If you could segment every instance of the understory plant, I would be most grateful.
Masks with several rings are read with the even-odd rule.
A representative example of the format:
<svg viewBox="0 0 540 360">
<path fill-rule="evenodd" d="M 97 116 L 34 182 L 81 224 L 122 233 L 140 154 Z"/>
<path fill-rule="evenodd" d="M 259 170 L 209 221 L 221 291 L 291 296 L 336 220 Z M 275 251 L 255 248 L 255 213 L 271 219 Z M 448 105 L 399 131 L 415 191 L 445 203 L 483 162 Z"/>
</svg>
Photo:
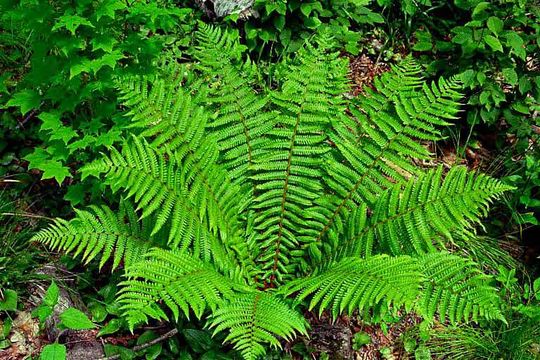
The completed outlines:
<svg viewBox="0 0 540 360">
<path fill-rule="evenodd" d="M 98 258 L 100 266 L 125 269 L 125 279 L 117 296 L 131 329 L 152 319 L 206 318 L 206 325 L 216 333 L 227 332 L 226 340 L 248 360 L 264 355 L 268 346 L 281 348 L 281 341 L 308 334 L 309 325 L 301 313 L 306 310 L 328 311 L 332 315 L 413 311 L 426 319 L 456 324 L 481 319 L 504 321 L 500 299 L 490 277 L 472 260 L 447 251 L 475 237 L 475 227 L 487 213 L 489 203 L 510 188 L 497 180 L 462 167 L 422 168 L 417 164 L 432 157 L 426 144 L 441 138 L 440 129 L 460 111 L 461 83 L 454 78 L 429 84 L 421 79 L 419 66 L 409 59 L 374 81 L 375 90 L 367 89 L 365 95 L 350 99 L 346 60 L 331 51 L 332 39 L 325 34 L 300 49 L 276 89 L 259 86 L 257 65 L 246 57 L 235 36 L 201 24 L 189 64 L 178 65 L 175 59 L 164 65 L 161 75 L 123 78 L 116 82 L 133 132 L 120 148 L 112 147 L 100 159 L 82 166 L 82 177 L 98 176 L 115 192 L 123 194 L 119 206 L 94 206 L 78 212 L 73 220 L 59 219 L 33 239 L 81 257 L 85 263 Z"/>
<path fill-rule="evenodd" d="M 431 332 L 427 344 L 437 358 L 454 359 L 495 359 L 504 358 L 520 360 L 532 360 L 540 358 L 540 278 L 533 281 L 526 281 L 522 288 L 516 276 L 515 268 L 508 270 L 501 267 L 496 280 L 501 283 L 500 295 L 508 305 L 505 311 L 506 322 L 492 323 L 494 322 L 482 323 L 478 326 L 465 325 L 446 327 L 435 327 Z"/>
<path fill-rule="evenodd" d="M 30 1 L 0 0 L 0 51 L 7 56 L 0 55 L 0 67 L 6 66 L 0 77 L 0 108 L 11 111 L 1 111 L 3 139 L 0 143 L 0 149 L 12 154 L 6 163 L 28 161 L 28 169 L 41 170 L 41 179 L 52 179 L 60 185 L 74 175 L 71 168 L 74 164 L 92 161 L 105 147 L 122 141 L 126 124 L 116 110 L 118 104 L 113 79 L 124 74 L 147 74 L 153 71 L 155 62 L 171 44 L 179 45 L 190 40 L 189 34 L 194 25 L 193 11 L 167 0 L 130 2 L 118 0 L 88 1 Z M 69 189 L 66 198 L 74 205 L 83 203 L 89 194 L 99 192 L 99 182 L 80 184 L 77 180 Z"/>
</svg>

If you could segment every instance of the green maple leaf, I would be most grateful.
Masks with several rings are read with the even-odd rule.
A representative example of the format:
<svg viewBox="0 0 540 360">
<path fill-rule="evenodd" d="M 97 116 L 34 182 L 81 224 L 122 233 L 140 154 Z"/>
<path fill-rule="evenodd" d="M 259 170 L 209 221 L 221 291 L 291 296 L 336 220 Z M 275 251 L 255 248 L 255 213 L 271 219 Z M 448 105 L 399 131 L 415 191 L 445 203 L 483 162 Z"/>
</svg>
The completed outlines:
<svg viewBox="0 0 540 360">
<path fill-rule="evenodd" d="M 73 138 L 78 136 L 78 135 L 71 127 L 65 126 L 61 126 L 51 133 L 50 140 L 61 140 L 66 144 Z"/>
<path fill-rule="evenodd" d="M 70 67 L 70 79 L 84 72 L 89 73 L 91 72 L 95 75 L 102 67 L 107 66 L 114 70 L 118 61 L 119 60 L 125 57 L 120 51 L 112 51 L 114 52 L 108 53 L 97 59 L 82 58 L 75 64 Z"/>
<path fill-rule="evenodd" d="M 68 150 L 69 148 L 70 153 L 72 153 L 76 150 L 84 149 L 85 148 L 94 143 L 95 143 L 96 139 L 94 136 L 90 135 L 85 135 L 83 138 L 73 142 L 68 145 Z"/>
<path fill-rule="evenodd" d="M 82 58 L 79 62 L 75 64 L 70 67 L 70 80 L 74 77 L 84 72 L 85 72 L 89 73 L 92 69 L 92 62 L 94 61 L 87 58 Z"/>
<path fill-rule="evenodd" d="M 42 179 L 50 179 L 54 178 L 59 184 L 63 184 L 62 183 L 66 177 L 70 177 L 71 173 L 69 172 L 69 168 L 63 165 L 58 161 L 50 161 L 45 164 L 42 167 L 43 172 Z"/>
<path fill-rule="evenodd" d="M 11 99 L 7 102 L 5 106 L 8 107 L 12 106 L 20 108 L 21 114 L 26 115 L 30 110 L 39 108 L 41 101 L 39 94 L 35 90 L 26 89 L 21 91 L 14 94 Z"/>
<path fill-rule="evenodd" d="M 99 7 L 96 11 L 96 16 L 98 21 L 99 21 L 101 17 L 106 16 L 112 18 L 110 19 L 115 19 L 115 13 L 117 10 L 121 10 L 126 8 L 126 4 L 122 1 L 116 0 L 105 0 Z"/>
<path fill-rule="evenodd" d="M 107 53 L 111 53 L 113 49 L 113 47 L 117 42 L 117 41 L 114 37 L 106 35 L 101 35 L 94 37 L 91 41 L 92 47 L 92 51 L 96 51 L 101 49 Z"/>
<path fill-rule="evenodd" d="M 119 141 L 122 140 L 121 133 L 121 131 L 117 130 L 111 130 L 107 132 L 102 134 L 96 139 L 95 144 L 97 146 L 110 146 L 114 143 Z"/>
<path fill-rule="evenodd" d="M 112 69 L 116 68 L 117 61 L 125 57 L 124 56 L 120 51 L 115 51 L 104 55 L 100 58 L 93 61 L 92 68 L 95 75 L 101 68 L 105 66 L 109 66 Z"/>
<path fill-rule="evenodd" d="M 58 19 L 57 23 L 53 26 L 52 31 L 55 31 L 62 28 L 65 28 L 70 31 L 72 35 L 75 35 L 76 30 L 81 26 L 88 26 L 93 28 L 94 26 L 90 21 L 83 17 L 76 15 L 63 15 Z"/>
<path fill-rule="evenodd" d="M 63 54 L 67 57 L 74 53 L 76 53 L 80 50 L 84 50 L 86 47 L 86 43 L 84 39 L 66 35 L 60 38 L 55 42 Z"/>
<path fill-rule="evenodd" d="M 35 148 L 33 152 L 25 156 L 23 159 L 30 162 L 29 163 L 28 168 L 31 169 L 35 168 L 40 169 L 41 165 L 50 159 L 50 156 L 44 149 L 40 148 Z"/>
<path fill-rule="evenodd" d="M 34 152 L 28 155 L 23 159 L 29 161 L 28 169 L 37 169 L 43 171 L 42 179 L 49 179 L 54 178 L 60 185 L 66 177 L 70 177 L 71 175 L 68 167 L 64 166 L 61 162 L 55 159 L 52 159 L 49 153 L 43 149 L 37 147 Z"/>
<path fill-rule="evenodd" d="M 49 112 L 44 112 L 40 113 L 37 117 L 44 122 L 42 124 L 40 129 L 43 130 L 49 130 L 54 131 L 60 127 L 62 126 L 61 117 L 62 113 L 59 111 L 53 111 Z"/>
<path fill-rule="evenodd" d="M 75 206 L 82 202 L 84 198 L 86 188 L 87 187 L 82 184 L 77 184 L 69 186 L 69 187 L 64 199 L 70 202 L 72 206 Z"/>
</svg>

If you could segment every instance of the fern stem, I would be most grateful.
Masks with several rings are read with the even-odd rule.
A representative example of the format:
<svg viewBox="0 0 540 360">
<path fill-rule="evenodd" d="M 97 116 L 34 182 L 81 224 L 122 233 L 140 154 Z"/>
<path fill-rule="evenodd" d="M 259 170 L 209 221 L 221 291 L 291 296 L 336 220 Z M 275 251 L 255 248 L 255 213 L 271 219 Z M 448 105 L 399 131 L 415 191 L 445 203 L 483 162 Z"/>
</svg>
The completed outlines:
<svg viewBox="0 0 540 360">
<path fill-rule="evenodd" d="M 254 339 L 255 329 L 256 324 L 255 321 L 258 303 L 261 297 L 261 295 L 260 294 L 256 294 L 254 300 L 253 307 L 253 311 L 251 316 L 250 327 L 250 335 L 249 335 L 251 346 L 250 344 L 250 348 L 253 348 L 255 343 Z"/>
<path fill-rule="evenodd" d="M 374 159 L 370 165 L 364 173 L 355 184 L 352 189 L 348 192 L 347 196 L 343 199 L 318 235 L 316 242 L 320 242 L 325 233 L 328 231 L 342 208 L 358 189 L 364 180 L 371 172 L 376 165 L 382 158 L 387 149 L 391 146 L 394 140 L 405 131 L 409 127 L 405 126 L 400 131 L 395 133 L 395 134 L 392 138 L 388 140 L 384 147 L 381 150 L 378 156 Z"/>
<path fill-rule="evenodd" d="M 178 334 L 178 330 L 179 329 L 175 328 L 166 333 L 150 341 L 140 345 L 133 347 L 132 351 L 137 352 L 159 343 Z M 108 357 L 100 358 L 97 360 L 113 360 L 120 359 L 122 355 L 118 354 L 117 355 L 113 355 Z"/>
<path fill-rule="evenodd" d="M 287 197 L 288 189 L 288 184 L 289 180 L 292 161 L 294 147 L 297 133 L 300 121 L 300 117 L 302 113 L 306 100 L 306 96 L 308 91 L 307 86 L 304 86 L 304 90 L 302 98 L 301 105 L 299 109 L 296 117 L 296 121 L 291 139 L 288 156 L 287 166 L 285 174 L 285 182 L 283 187 L 283 191 L 281 205 L 281 211 L 279 223 L 279 230 L 277 236 L 276 247 L 274 256 L 273 261 L 272 273 L 270 276 L 270 286 L 275 282 L 277 269 L 278 265 L 278 261 L 280 250 L 281 239 L 283 235 L 283 222 L 285 215 L 285 205 Z"/>
<path fill-rule="evenodd" d="M 382 225 L 392 221 L 398 218 L 405 216 L 429 205 L 434 204 L 438 202 L 442 202 L 444 203 L 443 199 L 456 197 L 457 196 L 461 196 L 469 193 L 474 194 L 477 192 L 473 189 L 469 189 L 468 191 L 463 191 L 447 193 L 444 197 L 439 197 L 420 203 L 415 206 L 410 208 L 405 211 L 395 214 L 389 217 L 379 221 L 363 229 L 360 233 L 344 242 L 344 248 L 345 248 L 369 232 L 378 227 Z"/>
</svg>

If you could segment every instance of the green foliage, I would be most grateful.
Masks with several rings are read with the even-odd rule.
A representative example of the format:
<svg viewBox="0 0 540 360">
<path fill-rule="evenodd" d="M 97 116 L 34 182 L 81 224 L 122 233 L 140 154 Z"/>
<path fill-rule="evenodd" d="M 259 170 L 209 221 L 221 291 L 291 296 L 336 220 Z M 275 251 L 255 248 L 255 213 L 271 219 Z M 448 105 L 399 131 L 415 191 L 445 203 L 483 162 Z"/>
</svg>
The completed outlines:
<svg viewBox="0 0 540 360">
<path fill-rule="evenodd" d="M 424 173 L 401 184 L 397 184 L 380 195 L 373 205 L 374 213 L 368 220 L 365 207 L 355 211 L 350 218 L 351 238 L 345 239 L 345 244 L 355 243 L 356 248 L 348 251 L 350 255 L 371 253 L 373 244 L 378 244 L 382 251 L 396 255 L 407 253 L 417 253 L 432 252 L 435 248 L 433 242 L 438 238 L 442 241 L 453 241 L 452 233 L 458 230 L 462 231 L 458 236 L 467 236 L 462 230 L 473 229 L 472 225 L 481 224 L 480 218 L 485 215 L 491 197 L 500 194 L 510 188 L 482 174 L 478 175 L 473 172 L 469 172 L 463 167 L 455 167 L 448 172 L 442 181 L 442 166 L 438 168 Z M 359 229 L 354 229 L 360 224 Z"/>
<path fill-rule="evenodd" d="M 67 350 L 64 344 L 53 343 L 55 344 L 49 344 L 44 347 L 40 355 L 40 360 L 65 360 L 67 355 Z"/>
<path fill-rule="evenodd" d="M 411 50 L 416 51 L 430 74 L 459 75 L 469 93 L 466 131 L 479 136 L 486 132 L 486 124 L 490 132 L 496 133 L 496 147 L 504 158 L 505 171 L 513 176 L 515 183 L 530 189 L 525 162 L 528 156 L 538 163 L 539 155 L 532 145 L 538 141 L 538 119 L 537 112 L 540 101 L 540 82 L 537 58 L 539 53 L 538 43 L 540 9 L 537 2 L 521 0 L 487 2 L 479 0 L 463 1 L 429 1 L 418 7 L 409 7 L 412 11 L 396 10 L 398 2 L 404 5 L 410 1 L 394 1 L 388 16 L 389 35 L 404 30 L 406 40 L 414 33 L 415 40 Z M 528 210 L 529 203 L 538 200 L 538 194 L 533 191 L 532 196 L 516 196 L 509 205 L 514 224 L 538 223 L 538 215 Z"/>
<path fill-rule="evenodd" d="M 451 41 L 442 39 L 448 34 L 448 27 L 419 30 L 416 34 L 420 39 L 412 50 L 432 52 L 437 55 L 450 54 L 451 59 L 433 61 L 429 66 L 429 70 L 456 73 L 456 68 L 461 74 L 465 85 L 475 92 L 468 102 L 476 109 L 467 113 L 470 123 L 478 123 L 479 119 L 494 124 L 502 114 L 512 127 L 512 131 L 526 131 L 520 123 L 522 115 L 528 115 L 533 111 L 530 107 L 538 98 L 540 87 L 529 57 L 534 55 L 538 50 L 535 44 L 539 28 L 535 19 L 538 15 L 539 8 L 531 2 L 518 0 L 514 1 L 492 3 L 476 1 L 455 1 L 453 6 L 462 18 L 468 20 L 465 24 L 451 23 Z M 528 135 L 532 135 L 529 128 Z"/>
<path fill-rule="evenodd" d="M 540 335 L 540 328 L 537 322 L 521 320 L 513 320 L 509 325 L 501 329 L 476 329 L 472 327 L 438 329 L 432 333 L 432 337 L 428 343 L 434 356 L 456 360 L 460 359 L 483 358 L 487 359 L 502 358 L 508 358 L 522 360 L 533 360 L 538 358 L 538 339 Z"/>
<path fill-rule="evenodd" d="M 466 359 L 479 358 L 486 359 L 505 358 L 529 360 L 538 359 L 540 347 L 538 341 L 540 334 L 539 318 L 540 310 L 540 279 L 530 284 L 526 282 L 522 288 L 517 278 L 515 269 L 506 269 L 501 267 L 496 279 L 501 285 L 500 293 L 505 300 L 503 312 L 507 321 L 503 323 L 485 322 L 481 321 L 478 326 L 465 325 L 448 327 L 436 326 L 428 331 L 419 348 L 427 346 L 433 355 L 437 357 L 452 359 Z"/>
<path fill-rule="evenodd" d="M 454 256 L 446 256 L 441 253 L 432 253 L 421 258 L 422 272 L 427 280 L 422 291 L 420 303 L 422 313 L 428 319 L 437 313 L 443 318 L 447 317 L 451 323 L 455 324 L 463 319 L 467 321 L 470 317 L 476 321 L 481 317 L 488 319 L 504 319 L 500 309 L 500 300 L 489 283 L 489 277 L 480 271 L 475 263 L 465 258 Z"/>
<path fill-rule="evenodd" d="M 175 319 L 179 317 L 181 311 L 189 318 L 190 308 L 199 319 L 207 308 L 214 309 L 223 297 L 232 297 L 234 282 L 220 274 L 211 266 L 181 251 L 167 251 L 159 249 L 153 249 L 148 254 L 147 259 L 128 269 L 126 273 L 128 279 L 121 284 L 125 287 L 120 292 L 119 299 L 132 327 L 139 322 L 147 321 L 148 317 L 157 318 L 167 318 L 166 314 L 155 304 L 159 301 L 164 301 L 172 311 Z"/>
<path fill-rule="evenodd" d="M 68 308 L 59 315 L 61 321 L 60 326 L 64 327 L 68 329 L 79 330 L 93 329 L 95 326 L 82 311 L 74 308 Z"/>
<path fill-rule="evenodd" d="M 100 269 L 112 256 L 113 260 L 112 270 L 116 269 L 122 261 L 126 266 L 140 260 L 141 256 L 151 247 L 151 218 L 147 218 L 139 224 L 138 218 L 134 208 L 129 202 L 123 200 L 120 204 L 120 209 L 116 212 L 105 206 L 100 207 L 94 206 L 88 211 L 76 210 L 77 217 L 69 222 L 62 220 L 56 220 L 55 224 L 34 235 L 34 240 L 42 242 L 54 249 L 59 249 L 67 253 L 73 252 L 74 257 L 81 254 L 84 262 L 87 263 L 100 255 Z M 159 245 L 156 240 L 154 245 Z"/>
<path fill-rule="evenodd" d="M 512 197 L 510 204 L 510 208 L 520 210 L 520 213 L 513 214 L 516 222 L 520 224 L 525 224 L 540 225 L 540 221 L 538 215 L 540 212 L 540 201 L 539 197 L 540 185 L 540 162 L 537 160 L 540 159 L 540 154 L 538 151 L 527 154 L 520 162 L 510 165 L 512 170 L 513 174 L 505 178 L 504 181 L 521 190 Z"/>
<path fill-rule="evenodd" d="M 5 186 L 8 188 L 0 191 L 0 289 L 11 289 L 17 291 L 25 291 L 27 282 L 35 277 L 33 271 L 42 258 L 45 253 L 44 249 L 35 247 L 28 243 L 33 233 L 36 222 L 36 218 L 30 218 L 22 209 L 26 207 L 24 196 L 18 195 L 22 190 L 18 187 L 9 188 L 10 183 L 6 180 L 0 177 L 0 186 Z"/>
<path fill-rule="evenodd" d="M 376 305 L 397 303 L 404 304 L 406 308 L 416 307 L 417 312 L 431 320 L 437 312 L 443 322 L 446 317 L 454 324 L 463 320 L 467 321 L 471 318 L 476 321 L 479 316 L 489 319 L 502 319 L 499 297 L 486 282 L 486 276 L 479 271 L 475 263 L 454 255 L 442 253 L 435 253 L 416 258 L 412 258 L 408 256 L 390 257 L 383 255 L 374 256 L 367 259 L 349 258 L 343 260 L 323 273 L 314 277 L 299 279 L 290 283 L 287 288 L 287 293 L 299 292 L 297 299 L 301 300 L 313 294 L 309 309 L 319 307 L 319 312 L 330 308 L 334 317 L 344 312 L 351 313 L 357 309 L 361 312 Z"/>
<path fill-rule="evenodd" d="M 331 267 L 321 274 L 308 278 L 301 278 L 288 284 L 285 291 L 290 294 L 298 292 L 297 300 L 301 301 L 308 296 L 313 295 L 309 305 L 309 310 L 318 307 L 320 313 L 326 309 L 331 309 L 332 315 L 336 317 L 343 312 L 352 313 L 357 309 L 361 312 L 366 309 L 383 302 L 390 304 L 394 303 L 405 304 L 406 308 L 411 308 L 412 304 L 417 298 L 423 276 L 416 261 L 408 256 L 398 257 L 390 257 L 386 255 L 377 255 L 366 259 L 352 258 L 345 259 Z"/>
<path fill-rule="evenodd" d="M 287 340 L 291 340 L 298 334 L 307 335 L 307 324 L 304 318 L 297 312 L 290 308 L 288 304 L 279 298 L 268 292 L 255 292 L 236 296 L 231 300 L 223 304 L 214 312 L 209 320 L 209 327 L 214 329 L 214 333 L 226 330 L 231 331 L 224 341 L 230 341 L 245 359 L 256 359 L 265 354 L 266 350 L 262 344 L 269 343 L 271 347 L 282 348 L 278 337 Z"/>
<path fill-rule="evenodd" d="M 359 31 L 362 25 L 383 23 L 383 18 L 377 13 L 367 8 L 373 1 L 365 0 L 347 1 L 343 0 L 331 1 L 326 0 L 304 1 L 295 0 L 277 1 L 255 0 L 253 8 L 258 14 L 257 18 L 252 18 L 244 24 L 246 42 L 249 48 L 258 52 L 276 50 L 278 55 L 283 51 L 292 53 L 301 48 L 304 41 L 311 36 L 314 31 L 329 31 L 336 37 L 336 47 L 341 46 L 351 53 L 356 55 L 359 51 L 358 43 L 362 35 Z M 234 14 L 228 17 L 228 21 L 237 21 L 238 15 Z"/>
<path fill-rule="evenodd" d="M 253 165 L 259 149 L 264 145 L 261 136 L 273 128 L 275 124 L 275 114 L 266 110 L 269 98 L 265 92 L 258 92 L 250 85 L 255 85 L 255 78 L 257 71 L 256 65 L 249 60 L 243 61 L 244 47 L 239 44 L 238 37 L 231 33 L 200 23 L 200 30 L 195 34 L 199 44 L 193 48 L 193 56 L 197 60 L 196 67 L 212 76 L 211 81 L 212 85 L 205 99 L 210 104 L 215 106 L 216 111 L 208 125 L 214 129 L 221 154 L 222 161 L 233 179 L 242 179 Z"/>
<path fill-rule="evenodd" d="M 83 176 L 101 176 L 114 192 L 122 191 L 137 207 L 127 213 L 140 213 L 138 226 L 106 208 L 91 208 L 69 222 L 60 220 L 34 238 L 83 255 L 85 261 L 97 256 L 98 249 L 104 249 L 100 266 L 112 257 L 115 267 L 133 239 L 118 242 L 126 231 L 140 230 L 150 248 L 139 262 L 128 261 L 118 300 L 131 328 L 150 319 L 204 318 L 215 333 L 228 332 L 225 338 L 245 359 L 256 359 L 266 353 L 266 345 L 279 348 L 281 340 L 307 333 L 307 324 L 296 307 L 304 308 L 304 299 L 312 298 L 308 307 L 331 311 L 334 316 L 360 309 L 367 313 L 373 309 L 414 310 L 431 322 L 436 315 L 453 323 L 481 319 L 503 319 L 496 289 L 473 261 L 443 251 L 450 239 L 473 236 L 472 226 L 487 214 L 488 203 L 510 187 L 484 175 L 453 167 L 444 177 L 442 168 L 425 171 L 415 166 L 414 159 L 428 159 L 430 155 L 417 141 L 439 139 L 439 127 L 454 117 L 459 108 L 459 81 L 446 79 L 428 86 L 419 75 L 419 67 L 410 60 L 376 82 L 376 88 L 357 101 L 347 100 L 347 63 L 333 51 L 332 39 L 324 34 L 298 51 L 295 61 L 284 64 L 286 76 L 275 89 L 257 88 L 255 67 L 246 59 L 240 45 L 219 30 L 201 25 L 197 46 L 189 51 L 197 57 L 194 65 L 166 65 L 161 77 L 139 77 L 118 82 L 134 135 L 118 149 L 110 147 L 109 154 L 82 167 Z M 228 107 L 235 102 L 234 92 L 249 100 L 241 107 Z M 83 233 L 97 229 L 116 236 L 99 236 Z M 354 234 L 370 234 L 370 246 Z M 223 54 L 216 54 L 216 43 L 223 44 Z M 153 244 L 153 237 L 165 240 Z M 270 126 L 262 120 L 273 119 Z"/>
<path fill-rule="evenodd" d="M 25 136 L 43 141 L 43 145 L 29 154 L 27 149 L 16 155 L 30 161 L 29 168 L 43 171 L 43 179 L 55 179 L 60 185 L 66 178 L 75 176 L 69 165 L 75 162 L 84 163 L 94 159 L 98 151 L 122 140 L 125 123 L 116 111 L 118 105 L 113 78 L 125 74 L 143 74 L 152 73 L 156 59 L 161 56 L 162 49 L 189 39 L 181 37 L 191 30 L 190 21 L 191 10 L 177 7 L 172 1 L 137 1 L 131 4 L 118 0 L 72 2 L 62 1 L 52 3 L 40 1 L 36 2 L 3 0 L 0 4 L 0 33 L 4 35 L 15 34 L 24 39 L 26 69 L 14 69 L 3 82 L 8 82 L 7 99 L 0 104 L 5 108 L 17 108 L 29 127 Z M 73 191 L 66 198 L 76 205 L 84 200 L 84 193 L 79 186 L 79 192 Z M 12 50 L 16 35 L 10 42 L 1 44 Z"/>
<path fill-rule="evenodd" d="M 9 289 L 3 289 L 0 300 L 0 311 L 16 311 L 17 309 L 18 296 L 16 291 Z"/>
<path fill-rule="evenodd" d="M 36 317 L 39 321 L 39 323 L 43 325 L 47 319 L 52 315 L 54 307 L 57 305 L 59 297 L 59 288 L 57 284 L 52 280 L 50 285 L 47 289 L 44 296 L 41 304 L 32 311 L 32 316 Z"/>
</svg>

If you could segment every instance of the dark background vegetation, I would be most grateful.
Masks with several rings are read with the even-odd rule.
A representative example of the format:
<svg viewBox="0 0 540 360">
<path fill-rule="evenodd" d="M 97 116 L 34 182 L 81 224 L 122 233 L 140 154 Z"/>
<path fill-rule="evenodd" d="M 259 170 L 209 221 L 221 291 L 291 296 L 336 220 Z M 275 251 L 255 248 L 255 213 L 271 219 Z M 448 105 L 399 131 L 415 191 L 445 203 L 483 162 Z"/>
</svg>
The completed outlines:
<svg viewBox="0 0 540 360">
<path fill-rule="evenodd" d="M 36 340 L 12 351 L 12 334 L 22 332 L 20 325 L 14 326 L 14 314 L 2 310 L 26 311 L 31 295 L 28 284 L 48 277 L 38 270 L 51 261 L 60 263 L 67 269 L 72 290 L 80 295 L 93 321 L 102 325 L 99 335 L 107 339 L 108 351 L 129 359 L 136 355 L 132 347 L 149 342 L 164 331 L 163 323 L 130 335 L 121 320 L 114 299 L 118 277 L 98 273 L 95 265 L 82 273 L 78 262 L 27 242 L 35 229 L 57 216 L 71 217 L 73 206 L 107 201 L 107 193 L 101 183 L 92 179 L 82 180 L 76 169 L 95 158 L 99 152 L 124 140 L 127 125 L 114 88 L 113 77 L 128 74 L 151 74 L 163 53 L 171 53 L 182 61 L 189 61 L 186 51 L 199 21 L 218 23 L 235 31 L 267 75 L 281 71 L 275 60 L 291 56 L 312 34 L 329 29 L 342 56 L 351 59 L 351 80 L 357 92 L 369 85 L 374 77 L 410 54 L 422 63 L 426 78 L 460 75 L 467 92 L 467 102 L 459 119 L 447 131 L 447 140 L 434 149 L 440 161 L 449 165 L 460 163 L 486 172 L 517 188 L 498 203 L 485 224 L 485 243 L 477 246 L 491 246 L 502 267 L 495 270 L 510 303 L 520 306 L 529 283 L 538 276 L 540 249 L 540 92 L 539 3 L 528 0 L 489 1 L 467 0 L 442 1 L 434 0 L 289 0 L 283 1 L 257 0 L 249 10 L 218 18 L 210 0 L 201 4 L 189 1 L 85 0 L 76 1 L 0 0 L 0 291 L 0 350 L 9 351 L 16 358 L 25 352 L 37 354 L 48 341 L 36 335 Z M 375 325 L 339 324 L 356 330 L 353 346 L 356 350 L 369 349 L 375 357 L 392 358 L 393 353 L 421 355 L 428 347 L 436 359 L 447 355 L 450 340 L 465 358 L 501 358 L 515 347 L 531 347 L 518 341 L 528 320 L 511 316 L 507 329 L 473 327 L 439 332 L 426 331 L 412 318 L 405 327 L 402 319 L 373 319 Z M 220 347 L 221 341 L 194 323 L 179 324 L 179 333 L 168 340 L 141 350 L 147 358 L 185 358 L 230 359 L 236 355 Z M 288 347 L 294 356 L 309 358 L 311 352 L 322 359 L 333 351 L 311 349 L 300 343 Z M 466 353 L 479 344 L 483 346 L 478 352 Z"/>
</svg>

